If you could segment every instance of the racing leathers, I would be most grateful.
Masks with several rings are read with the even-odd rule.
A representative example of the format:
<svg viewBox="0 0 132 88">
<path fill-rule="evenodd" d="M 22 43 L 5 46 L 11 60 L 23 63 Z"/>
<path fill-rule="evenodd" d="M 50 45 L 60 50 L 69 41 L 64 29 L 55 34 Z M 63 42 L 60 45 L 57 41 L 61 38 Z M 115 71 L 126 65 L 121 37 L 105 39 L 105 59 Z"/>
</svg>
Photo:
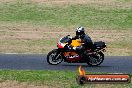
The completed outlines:
<svg viewBox="0 0 132 88">
<path fill-rule="evenodd" d="M 91 39 L 88 35 L 85 34 L 83 35 L 80 37 L 81 36 L 76 36 L 71 39 L 72 40 L 81 39 L 81 45 L 76 47 L 71 47 L 73 48 L 69 47 L 69 49 L 71 49 L 81 51 L 87 48 L 88 48 L 92 49 L 93 45 L 93 43 Z M 70 44 L 72 42 L 69 42 L 69 46 Z"/>
<path fill-rule="evenodd" d="M 87 48 L 88 48 L 92 49 L 93 45 L 93 43 L 91 39 L 88 35 L 84 34 L 86 35 L 82 35 L 81 37 L 76 36 L 72 39 L 81 39 L 82 44 L 80 45 L 82 46 L 73 47 L 74 50 L 83 50 Z"/>
</svg>

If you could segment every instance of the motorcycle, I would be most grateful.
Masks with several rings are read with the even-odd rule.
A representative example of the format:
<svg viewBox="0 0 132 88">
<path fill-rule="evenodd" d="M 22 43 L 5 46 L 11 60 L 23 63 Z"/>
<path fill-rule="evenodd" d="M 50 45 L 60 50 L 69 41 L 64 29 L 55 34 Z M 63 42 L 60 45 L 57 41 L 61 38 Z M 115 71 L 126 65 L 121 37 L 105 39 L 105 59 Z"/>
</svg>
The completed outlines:
<svg viewBox="0 0 132 88">
<path fill-rule="evenodd" d="M 104 56 L 103 52 L 106 51 L 106 46 L 105 42 L 100 41 L 96 42 L 94 42 L 93 47 L 93 49 L 89 49 L 89 48 L 84 50 L 82 53 L 82 51 L 80 52 L 76 50 L 68 49 L 67 50 L 67 46 L 75 47 L 80 45 L 82 44 L 81 40 L 77 39 L 76 40 L 72 40 L 72 38 L 68 37 L 71 35 L 68 35 L 60 39 L 58 43 L 57 42 L 57 47 L 59 48 L 55 49 L 54 49 L 48 53 L 47 58 L 47 62 L 52 65 L 57 65 L 61 63 L 63 61 L 69 63 L 86 63 L 90 66 L 96 66 L 100 65 L 103 61 L 104 60 Z M 71 43 L 69 46 L 68 44 L 70 40 L 71 42 Z"/>
</svg>

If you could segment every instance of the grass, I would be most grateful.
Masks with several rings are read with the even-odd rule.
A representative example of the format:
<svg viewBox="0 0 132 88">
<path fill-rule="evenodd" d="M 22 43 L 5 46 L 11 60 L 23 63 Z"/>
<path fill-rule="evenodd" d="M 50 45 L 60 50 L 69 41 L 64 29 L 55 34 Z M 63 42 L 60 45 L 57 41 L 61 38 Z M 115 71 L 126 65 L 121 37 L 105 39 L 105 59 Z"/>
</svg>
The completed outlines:
<svg viewBox="0 0 132 88">
<path fill-rule="evenodd" d="M 3 82 L 7 80 L 13 81 L 16 80 L 14 81 L 24 82 L 28 82 L 30 84 L 34 83 L 34 85 L 42 85 L 40 86 L 45 85 L 50 87 L 59 88 L 86 88 L 88 87 L 93 88 L 98 88 L 96 87 L 101 88 L 103 87 L 108 88 L 114 88 L 112 87 L 121 88 L 128 87 L 128 88 L 132 87 L 132 86 L 131 82 L 130 84 L 87 84 L 83 86 L 78 85 L 76 82 L 76 78 L 78 74 L 77 72 L 65 71 L 51 71 L 47 70 L 43 71 L 39 70 L 38 71 L 32 70 L 33 71 L 28 70 L 24 71 L 23 70 L 19 71 L 15 70 L 0 70 L 0 81 Z M 89 71 L 87 74 L 90 73 Z"/>
<path fill-rule="evenodd" d="M 104 54 L 110 56 L 112 55 L 113 56 L 119 56 L 117 55 L 122 56 L 132 56 L 132 46 L 130 46 L 132 42 L 130 41 L 125 40 L 123 41 L 118 41 L 110 42 L 107 44 L 108 46 L 107 50 L 106 48 L 107 52 Z"/>
<path fill-rule="evenodd" d="M 70 5 L 62 7 L 58 6 L 39 5 L 31 2 L 27 3 L 25 3 L 21 1 L 17 1 L 17 2 L 1 4 L 0 7 L 1 11 L 0 12 L 0 21 L 9 22 L 19 22 L 19 23 L 23 22 L 27 22 L 35 24 L 46 25 L 51 25 L 64 27 L 75 26 L 79 26 L 81 25 L 86 27 L 95 28 L 115 29 L 128 29 L 132 28 L 132 9 L 130 8 L 110 8 L 104 9 L 107 7 L 103 6 L 103 7 L 88 5 Z"/>
<path fill-rule="evenodd" d="M 106 54 L 107 55 L 127 55 L 131 56 L 132 54 L 131 40 L 132 18 L 132 9 L 130 4 L 132 0 L 114 0 L 118 2 L 112 2 L 116 4 L 90 3 L 81 4 L 59 5 L 52 5 L 35 3 L 30 1 L 22 0 L 17 0 L 13 2 L 4 3 L 0 3 L 0 30 L 2 30 L 2 32 L 0 32 L 0 53 L 46 53 L 50 51 L 52 49 L 56 47 L 56 40 L 60 34 L 50 34 L 53 35 L 42 33 L 45 31 L 52 31 L 67 32 L 67 31 L 71 32 L 72 29 L 80 25 L 93 30 L 92 32 L 88 32 L 94 39 L 95 40 L 102 38 L 106 39 L 108 46 L 108 50 Z M 5 81 L 6 83 L 6 80 L 24 82 L 30 83 L 36 85 L 46 85 L 50 87 L 59 88 L 100 88 L 131 88 L 132 84 L 88 84 L 83 86 L 79 86 L 76 82 L 75 78 L 76 78 L 77 74 L 76 72 L 66 71 L 32 71 L 28 70 L 26 71 L 20 70 L 22 71 L 12 70 L 0 70 L 0 84 Z M 25 28 L 24 23 L 32 25 L 33 27 L 26 26 Z M 32 33 L 28 32 L 22 33 L 23 30 L 28 31 L 33 31 Z M 99 34 L 94 34 L 94 32 L 98 29 L 102 29 L 96 32 Z M 36 33 L 36 29 L 40 32 L 41 33 Z M 121 33 L 122 34 L 117 36 L 115 35 L 119 33 Z M 109 31 L 102 34 L 102 33 L 107 30 Z M 31 35 L 33 34 L 37 34 L 37 36 Z M 20 26 L 16 26 L 17 24 L 22 25 Z M 39 36 L 38 40 L 35 38 Z M 23 34 L 26 36 L 22 37 L 22 35 Z M 16 31 L 20 31 L 17 34 Z M 48 36 L 47 40 L 45 37 L 47 37 Z M 115 31 L 116 29 L 116 32 L 112 32 Z M 123 30 L 123 32 L 120 31 Z M 40 29 L 38 28 L 41 27 Z M 113 41 L 108 41 L 111 40 Z"/>
<path fill-rule="evenodd" d="M 47 53 L 54 48 L 56 48 L 56 43 L 60 36 L 61 37 L 67 35 L 68 33 L 62 33 L 64 32 L 68 32 L 70 33 L 68 34 L 73 34 L 75 28 L 81 25 L 85 27 L 87 32 L 91 37 L 94 41 L 101 40 L 107 43 L 108 47 L 108 49 L 105 55 L 115 55 L 117 56 L 121 55 L 130 56 L 132 55 L 131 38 L 132 20 L 132 11 L 131 4 L 132 2 L 129 0 L 116 0 L 108 2 L 104 0 L 102 0 L 102 4 L 98 0 L 93 2 L 89 2 L 80 4 L 79 3 L 63 5 L 64 4 L 60 3 L 62 5 L 55 4 L 57 5 L 52 5 L 46 4 L 46 2 L 42 4 L 40 4 L 41 2 L 36 3 L 30 0 L 15 0 L 12 2 L 1 2 L 0 5 L 0 53 Z M 51 34 L 43 32 L 50 32 L 54 31 Z M 61 33 L 54 33 L 55 32 L 63 32 Z M 50 2 L 49 0 L 48 3 Z"/>
<path fill-rule="evenodd" d="M 124 2 L 131 2 L 131 0 L 119 0 L 117 1 Z"/>
<path fill-rule="evenodd" d="M 2 53 L 3 52 L 8 53 L 8 52 L 12 53 L 16 52 L 19 53 L 47 53 L 47 51 L 49 51 L 56 47 L 56 39 L 51 39 L 53 40 L 49 39 L 43 39 L 31 40 L 30 39 L 28 40 L 29 39 L 25 40 L 14 39 L 10 40 L 6 39 L 8 40 L 1 40 L 0 44 L 1 46 L 0 45 L 1 49 L 0 52 Z"/>
<path fill-rule="evenodd" d="M 12 27 L 14 25 L 10 26 L 6 26 L 5 29 L 2 25 L 4 31 L 0 32 L 1 39 L 0 37 L 0 53 L 33 53 L 31 54 L 41 53 L 46 54 L 53 49 L 56 48 L 56 43 L 58 42 L 59 38 L 65 36 L 65 35 L 70 34 L 71 35 L 75 34 L 70 29 L 69 34 L 67 31 L 67 29 L 63 29 L 57 28 L 59 29 L 44 28 L 42 27 L 38 28 L 35 26 L 36 27 L 22 25 L 22 27 L 20 26 L 16 26 Z M 131 41 L 131 32 L 130 30 L 124 31 L 126 30 L 119 30 L 121 31 L 115 30 L 90 30 L 86 33 L 90 35 L 93 41 L 99 41 L 101 40 L 106 42 L 108 48 L 105 50 L 108 51 L 104 54 L 107 56 L 131 56 L 132 54 L 132 47 L 130 46 L 132 42 Z M 45 33 L 49 31 L 51 31 L 51 32 L 51 33 Z M 52 31 L 54 31 L 54 32 L 53 32 L 52 34 Z M 58 33 L 54 33 L 55 32 L 56 32 Z M 56 31 L 54 30 L 58 30 Z M 65 33 L 66 31 L 67 33 Z M 8 29 L 9 28 L 11 29 Z M 50 36 L 51 35 L 53 36 Z"/>
<path fill-rule="evenodd" d="M 58 42 L 59 38 L 64 36 L 68 34 L 72 35 L 74 34 L 73 31 L 70 30 L 69 33 L 64 33 L 67 32 L 67 29 L 58 29 L 44 28 L 43 27 L 37 28 L 21 25 L 24 27 L 18 26 L 13 26 L 15 27 L 6 26 L 5 29 L 3 25 L 3 31 L 0 32 L 0 37 L 1 35 L 0 42 L 0 53 L 35 53 L 46 53 L 46 54 L 53 49 L 56 48 L 56 43 Z M 90 35 L 93 41 L 99 41 L 101 40 L 106 42 L 108 48 L 105 50 L 108 51 L 104 54 L 107 56 L 121 56 L 119 55 L 126 56 L 131 56 L 132 54 L 132 47 L 130 46 L 131 44 L 131 32 L 130 30 L 124 31 L 126 30 L 119 30 L 121 31 L 115 30 L 90 30 L 86 33 Z M 45 33 L 49 31 L 54 31 L 53 33 L 51 33 Z M 57 32 L 59 33 L 54 33 L 55 31 L 56 32 L 55 30 L 59 31 Z M 61 30 L 62 32 L 62 33 L 60 32 Z M 9 28 L 11 29 L 8 29 Z M 53 36 L 50 36 L 51 35 Z"/>
</svg>

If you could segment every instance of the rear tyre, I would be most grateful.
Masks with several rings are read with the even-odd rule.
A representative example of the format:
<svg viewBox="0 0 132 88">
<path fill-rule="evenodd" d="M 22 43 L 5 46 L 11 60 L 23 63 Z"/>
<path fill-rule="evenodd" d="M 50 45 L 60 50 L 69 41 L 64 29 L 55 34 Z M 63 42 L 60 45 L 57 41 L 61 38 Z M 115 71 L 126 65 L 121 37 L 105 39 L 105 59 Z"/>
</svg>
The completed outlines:
<svg viewBox="0 0 132 88">
<path fill-rule="evenodd" d="M 104 58 L 104 54 L 101 52 L 98 53 L 94 56 L 90 56 L 88 62 L 86 63 L 90 66 L 97 66 L 101 64 L 103 62 Z"/>
<path fill-rule="evenodd" d="M 47 58 L 47 62 L 52 65 L 56 65 L 60 64 L 63 60 L 60 53 L 59 53 L 57 49 L 56 49 L 52 50 L 52 51 L 48 53 Z"/>
</svg>

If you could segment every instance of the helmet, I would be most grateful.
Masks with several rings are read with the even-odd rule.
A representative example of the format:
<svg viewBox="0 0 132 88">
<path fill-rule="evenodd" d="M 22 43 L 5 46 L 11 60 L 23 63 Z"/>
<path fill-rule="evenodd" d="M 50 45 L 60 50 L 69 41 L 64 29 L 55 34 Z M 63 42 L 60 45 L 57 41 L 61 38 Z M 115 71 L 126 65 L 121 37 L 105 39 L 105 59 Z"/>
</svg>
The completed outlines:
<svg viewBox="0 0 132 88">
<path fill-rule="evenodd" d="M 81 36 L 85 35 L 85 31 L 83 27 L 78 27 L 76 30 L 76 36 L 82 37 Z"/>
</svg>

